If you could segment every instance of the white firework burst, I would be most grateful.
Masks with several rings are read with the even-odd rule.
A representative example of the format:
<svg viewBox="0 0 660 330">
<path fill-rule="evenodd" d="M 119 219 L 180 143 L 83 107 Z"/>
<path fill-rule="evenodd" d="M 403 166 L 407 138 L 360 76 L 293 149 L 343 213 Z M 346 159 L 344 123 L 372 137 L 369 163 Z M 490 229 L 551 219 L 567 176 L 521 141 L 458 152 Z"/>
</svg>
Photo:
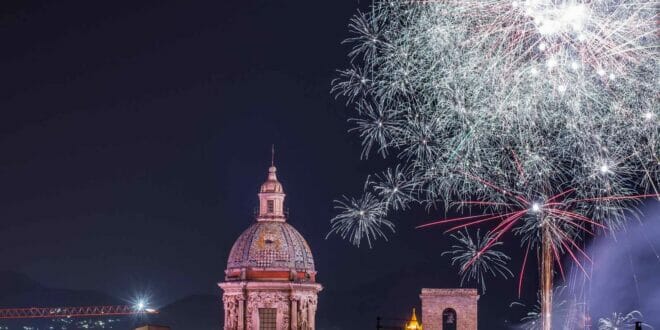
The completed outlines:
<svg viewBox="0 0 660 330">
<path fill-rule="evenodd" d="M 461 286 L 470 281 L 474 281 L 481 286 L 482 294 L 486 292 L 485 277 L 487 276 L 508 278 L 514 276 L 507 266 L 507 262 L 511 259 L 505 253 L 495 250 L 502 242 L 495 243 L 489 248 L 484 251 L 483 250 L 489 241 L 489 237 L 482 237 L 478 229 L 474 239 L 467 231 L 462 231 L 449 235 L 456 241 L 449 251 L 444 252 L 440 255 L 450 255 L 452 265 L 458 265 L 460 269 L 461 279 Z"/>
<path fill-rule="evenodd" d="M 652 0 L 488 0 L 445 0 L 441 1 L 375 0 L 369 12 L 356 14 L 349 24 L 353 36 L 346 41 L 353 45 L 350 68 L 340 71 L 332 90 L 358 109 L 353 120 L 364 146 L 364 157 L 377 152 L 396 166 L 368 179 L 368 201 L 374 209 L 367 218 L 346 207 L 333 221 L 333 230 L 354 243 L 386 234 L 380 228 L 394 226 L 386 218 L 390 211 L 405 209 L 411 204 L 455 206 L 463 212 L 475 208 L 491 217 L 471 219 L 470 224 L 492 224 L 486 250 L 510 231 L 519 235 L 525 248 L 538 248 L 543 233 L 550 233 L 555 257 L 568 252 L 576 262 L 577 239 L 596 232 L 621 228 L 625 213 L 644 197 L 657 197 L 660 174 L 660 115 L 658 85 L 658 5 Z M 337 224 L 354 229 L 374 225 L 374 229 L 338 232 Z M 394 187 L 406 187 L 394 194 Z"/>
<path fill-rule="evenodd" d="M 338 215 L 334 217 L 331 221 L 332 228 L 328 235 L 335 233 L 359 247 L 362 239 L 366 239 L 370 248 L 373 241 L 381 237 L 386 239 L 385 230 L 389 230 L 394 231 L 394 224 L 384 218 L 385 214 L 385 208 L 381 205 L 381 201 L 376 198 L 370 193 L 365 193 L 361 198 L 357 199 L 345 197 L 343 201 L 337 201 L 335 208 L 341 211 Z"/>
<path fill-rule="evenodd" d="M 635 329 L 636 322 L 637 322 L 642 318 L 642 314 L 638 311 L 633 311 L 626 314 L 617 312 L 613 313 L 611 317 L 604 318 L 600 318 L 598 322 L 598 330 L 618 330 Z"/>
</svg>

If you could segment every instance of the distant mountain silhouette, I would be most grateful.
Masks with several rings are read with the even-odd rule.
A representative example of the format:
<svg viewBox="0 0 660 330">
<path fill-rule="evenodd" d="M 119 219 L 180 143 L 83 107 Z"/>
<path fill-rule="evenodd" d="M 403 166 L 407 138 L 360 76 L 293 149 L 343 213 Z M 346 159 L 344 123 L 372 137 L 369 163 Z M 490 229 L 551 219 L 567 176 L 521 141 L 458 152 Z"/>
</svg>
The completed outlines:
<svg viewBox="0 0 660 330">
<path fill-rule="evenodd" d="M 10 330 L 19 330 L 26 326 L 36 330 L 57 329 L 105 329 L 132 330 L 138 325 L 148 323 L 170 326 L 172 330 L 217 330 L 221 328 L 223 313 L 220 298 L 212 295 L 191 295 L 160 308 L 158 315 L 140 318 L 130 317 L 113 318 L 112 322 L 108 322 L 109 318 L 101 318 L 58 320 L 44 319 L 0 320 L 0 326 L 3 330 L 5 326 Z M 72 306 L 113 305 L 121 305 L 126 303 L 118 298 L 99 292 L 88 290 L 75 290 L 52 288 L 47 287 L 32 279 L 27 275 L 12 271 L 0 271 L 0 308 Z M 105 325 L 99 325 L 98 321 L 104 321 Z"/>
<path fill-rule="evenodd" d="M 0 271 L 0 298 L 25 292 L 41 289 L 42 287 L 41 285 L 26 275 L 12 271 Z"/>
<path fill-rule="evenodd" d="M 218 296 L 210 295 L 191 295 L 166 306 L 161 308 L 159 315 L 154 319 L 160 324 L 170 326 L 172 330 L 216 330 L 221 329 L 222 325 L 223 314 L 221 301 Z"/>
<path fill-rule="evenodd" d="M 12 271 L 0 271 L 0 308 L 50 307 L 63 306 L 123 305 L 121 300 L 103 293 L 89 290 L 75 290 L 52 288 L 47 287 L 37 282 L 26 275 Z M 94 322 L 105 322 L 106 328 L 110 328 L 107 324 L 112 323 L 112 329 L 125 330 L 133 329 L 133 325 L 138 320 L 114 318 L 111 323 L 108 318 L 92 318 L 88 319 L 32 319 L 10 320 L 0 320 L 0 325 L 10 330 L 21 329 L 28 327 L 38 330 L 53 329 L 104 329 Z"/>
<path fill-rule="evenodd" d="M 115 305 L 122 304 L 121 300 L 103 293 L 87 290 L 75 290 L 48 288 L 35 281 L 26 275 L 11 271 L 0 271 L 0 307 L 39 307 L 62 306 L 110 305 Z"/>
</svg>

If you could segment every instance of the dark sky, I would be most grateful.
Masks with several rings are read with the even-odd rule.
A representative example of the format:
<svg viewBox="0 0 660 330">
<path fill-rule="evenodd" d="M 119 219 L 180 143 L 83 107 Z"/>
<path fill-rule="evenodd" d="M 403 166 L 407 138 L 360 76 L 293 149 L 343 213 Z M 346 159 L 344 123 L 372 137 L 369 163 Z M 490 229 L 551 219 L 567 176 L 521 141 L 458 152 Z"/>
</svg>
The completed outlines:
<svg viewBox="0 0 660 330">
<path fill-rule="evenodd" d="M 419 211 L 394 216 L 399 230 L 389 243 L 379 241 L 373 249 L 352 247 L 338 238 L 324 239 L 333 213 L 332 199 L 360 192 L 366 174 L 382 168 L 380 160 L 360 161 L 359 139 L 347 133 L 350 110 L 328 93 L 335 69 L 345 67 L 347 47 L 339 44 L 347 35 L 348 18 L 360 7 L 365 8 L 369 1 L 245 1 L 3 1 L 0 5 L 0 250 L 3 268 L 23 272 L 49 286 L 77 289 L 94 289 L 125 297 L 149 289 L 158 305 L 195 293 L 220 294 L 215 283 L 223 279 L 226 258 L 235 238 L 252 222 L 258 188 L 265 178 L 272 142 L 277 146 L 276 164 L 287 194 L 290 221 L 307 239 L 314 252 L 321 283 L 327 288 L 320 295 L 319 323 L 373 325 L 376 315 L 403 317 L 417 304 L 421 286 L 452 287 L 458 284 L 456 272 L 440 254 L 449 243 L 439 230 L 417 231 L 413 226 L 438 216 Z M 501 311 L 513 299 L 516 281 L 495 281 L 481 301 L 482 321 L 501 323 Z M 376 298 L 352 293 L 378 291 Z M 526 292 L 533 297 L 533 282 Z"/>
</svg>

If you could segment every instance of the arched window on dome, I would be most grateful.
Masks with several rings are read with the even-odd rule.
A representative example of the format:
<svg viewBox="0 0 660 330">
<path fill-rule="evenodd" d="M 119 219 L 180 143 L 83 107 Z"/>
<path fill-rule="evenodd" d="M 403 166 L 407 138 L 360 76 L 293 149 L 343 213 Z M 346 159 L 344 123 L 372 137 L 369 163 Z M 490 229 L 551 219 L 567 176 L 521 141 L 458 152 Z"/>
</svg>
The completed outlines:
<svg viewBox="0 0 660 330">
<path fill-rule="evenodd" d="M 443 311 L 442 316 L 442 330 L 456 330 L 457 328 L 457 317 L 456 312 L 453 308 L 448 308 Z"/>
</svg>

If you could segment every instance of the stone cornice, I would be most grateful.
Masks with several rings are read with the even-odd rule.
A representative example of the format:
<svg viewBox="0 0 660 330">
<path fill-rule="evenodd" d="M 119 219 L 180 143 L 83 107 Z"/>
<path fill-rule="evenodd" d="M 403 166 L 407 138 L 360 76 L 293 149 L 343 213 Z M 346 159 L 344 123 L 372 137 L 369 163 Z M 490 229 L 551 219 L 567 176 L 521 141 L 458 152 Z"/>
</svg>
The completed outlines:
<svg viewBox="0 0 660 330">
<path fill-rule="evenodd" d="M 477 289 L 437 289 L 423 288 L 420 297 L 423 296 L 429 297 L 436 296 L 456 296 L 473 297 L 477 298 L 479 297 Z"/>
<path fill-rule="evenodd" d="M 283 282 L 263 282 L 241 281 L 234 281 L 230 282 L 221 282 L 217 285 L 224 290 L 253 290 L 274 291 L 291 290 L 296 291 L 301 290 L 318 292 L 323 290 L 323 285 L 316 283 L 305 283 Z"/>
</svg>

